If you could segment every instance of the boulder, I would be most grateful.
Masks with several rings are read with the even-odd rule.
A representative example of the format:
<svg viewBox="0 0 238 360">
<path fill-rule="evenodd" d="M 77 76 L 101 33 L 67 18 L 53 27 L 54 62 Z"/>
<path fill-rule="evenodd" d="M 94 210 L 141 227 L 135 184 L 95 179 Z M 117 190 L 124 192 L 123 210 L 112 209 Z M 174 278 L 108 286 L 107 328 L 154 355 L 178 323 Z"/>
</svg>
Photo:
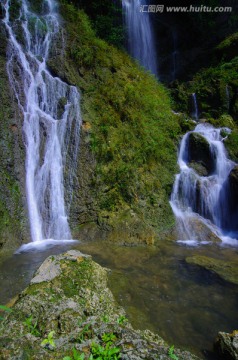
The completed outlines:
<svg viewBox="0 0 238 360">
<path fill-rule="evenodd" d="M 236 330 L 231 333 L 219 332 L 214 344 L 214 349 L 218 354 L 221 359 L 226 360 L 238 360 L 238 331 Z"/>
<path fill-rule="evenodd" d="M 115 359 L 119 358 L 123 360 L 138 360 L 143 359 L 152 360 L 156 359 L 169 360 L 171 353 L 181 360 L 200 360 L 188 351 L 181 351 L 168 346 L 162 338 L 148 330 L 134 330 L 125 316 L 125 311 L 115 301 L 112 294 L 107 285 L 107 275 L 109 270 L 102 267 L 93 261 L 91 257 L 75 250 L 71 250 L 66 253 L 47 258 L 37 271 L 29 286 L 20 294 L 11 311 L 0 324 L 0 360 L 16 359 L 21 360 L 43 360 L 70 358 L 81 358 L 88 359 L 93 352 L 93 358 L 98 358 L 103 354 L 103 358 L 113 359 L 109 352 L 116 354 Z"/>
<path fill-rule="evenodd" d="M 189 136 L 188 143 L 188 161 L 189 163 L 194 162 L 199 164 L 203 166 L 202 167 L 206 169 L 208 175 L 212 174 L 214 170 L 215 164 L 214 159 L 211 153 L 210 148 L 209 142 L 200 134 L 195 132 L 191 132 Z"/>
</svg>

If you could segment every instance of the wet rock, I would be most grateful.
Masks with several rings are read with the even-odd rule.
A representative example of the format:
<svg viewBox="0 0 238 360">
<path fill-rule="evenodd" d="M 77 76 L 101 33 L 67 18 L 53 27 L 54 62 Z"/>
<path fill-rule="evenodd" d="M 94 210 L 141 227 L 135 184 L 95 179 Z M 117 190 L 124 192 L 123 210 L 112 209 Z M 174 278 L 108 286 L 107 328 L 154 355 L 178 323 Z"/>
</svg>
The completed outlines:
<svg viewBox="0 0 238 360">
<path fill-rule="evenodd" d="M 236 330 L 231 333 L 219 332 L 214 344 L 214 348 L 215 350 L 218 354 L 221 359 L 226 360 L 238 360 L 238 330 Z"/>
<path fill-rule="evenodd" d="M 115 301 L 112 294 L 107 285 L 107 278 L 108 270 L 100 266 L 92 260 L 91 256 L 85 255 L 78 251 L 72 250 L 64 254 L 48 257 L 41 266 L 29 285 L 19 296 L 10 313 L 0 324 L 0 356 L 1 360 L 13 359 L 40 360 L 61 359 L 65 356 L 73 356 L 72 352 L 75 348 L 79 354 L 85 353 L 85 359 L 89 358 L 92 348 L 99 345 L 105 349 L 107 342 L 104 335 L 113 336 L 112 344 L 106 346 L 119 348 L 120 353 L 120 359 L 125 360 L 157 359 L 170 360 L 168 353 L 169 347 L 161 337 L 147 330 L 141 331 L 133 329 L 131 325 L 125 317 L 125 312 Z M 180 360 L 199 360 L 197 357 L 188 352 L 175 349 L 174 352 Z M 47 342 L 51 335 L 53 343 Z"/>
<path fill-rule="evenodd" d="M 223 205 L 224 212 L 222 222 L 223 220 L 222 226 L 225 231 L 230 232 L 237 233 L 238 229 L 237 217 L 238 215 L 238 165 L 235 165 L 235 166 L 231 171 L 225 183 L 224 182 L 223 190 L 221 193 L 221 202 Z"/>
<path fill-rule="evenodd" d="M 191 256 L 193 257 L 188 257 L 186 258 L 186 262 L 190 264 L 197 265 L 215 273 L 223 279 L 234 284 L 238 285 L 238 262 L 232 261 L 225 261 L 217 259 L 204 256 Z"/>
<path fill-rule="evenodd" d="M 194 170 L 199 176 L 208 176 L 208 172 L 206 167 L 202 164 L 194 161 L 191 162 L 187 165 Z"/>
<path fill-rule="evenodd" d="M 236 165 L 231 171 L 229 175 L 230 190 L 231 198 L 235 199 L 234 200 L 238 199 L 238 165 Z M 237 201 L 236 200 L 233 206 L 237 206 Z"/>
<path fill-rule="evenodd" d="M 200 164 L 202 167 L 206 169 L 207 173 L 207 175 L 210 175 L 214 170 L 214 166 L 215 166 L 213 157 L 210 150 L 210 146 L 208 142 L 201 134 L 194 132 L 192 132 L 189 137 L 188 146 L 189 159 L 188 160 L 190 163 L 193 162 Z"/>
</svg>

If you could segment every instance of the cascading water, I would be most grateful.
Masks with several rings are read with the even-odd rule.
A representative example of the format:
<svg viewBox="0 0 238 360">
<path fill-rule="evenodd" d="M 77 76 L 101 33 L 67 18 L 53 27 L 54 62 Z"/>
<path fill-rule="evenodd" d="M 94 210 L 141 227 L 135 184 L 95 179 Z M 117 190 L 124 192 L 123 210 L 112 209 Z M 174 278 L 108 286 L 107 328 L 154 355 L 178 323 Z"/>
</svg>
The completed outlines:
<svg viewBox="0 0 238 360">
<path fill-rule="evenodd" d="M 139 61 L 140 64 L 157 76 L 157 58 L 154 39 L 152 28 L 148 11 L 148 7 L 147 3 L 144 4 L 142 0 L 122 0 L 122 4 L 127 32 L 128 36 L 128 50 L 131 56 Z M 144 9 L 143 6 L 145 6 L 145 11 L 140 11 Z"/>
<path fill-rule="evenodd" d="M 187 133 L 182 140 L 179 153 L 178 162 L 180 168 L 180 172 L 176 177 L 170 203 L 177 220 L 180 240 L 204 241 L 208 240 L 207 234 L 203 229 L 208 229 L 218 237 L 225 241 L 237 242 L 229 238 L 237 238 L 237 222 L 232 213 L 231 204 L 229 182 L 229 175 L 235 163 L 227 158 L 226 151 L 223 142 L 224 138 L 221 134 L 227 134 L 230 130 L 226 128 L 216 129 L 208 124 L 198 124 L 194 131 Z M 197 142 L 202 141 L 205 150 L 203 155 L 196 153 L 194 158 L 192 153 L 192 147 L 193 137 Z M 197 166 L 204 168 L 205 173 L 199 175 Z M 195 147 L 194 151 L 199 150 Z"/>
<path fill-rule="evenodd" d="M 198 107 L 196 93 L 193 93 L 192 95 L 192 99 L 193 111 L 192 116 L 195 121 L 198 121 L 199 120 L 199 116 Z"/>
<path fill-rule="evenodd" d="M 57 77 L 53 77 L 47 69 L 47 62 L 53 39 L 59 31 L 59 23 L 57 11 L 57 3 L 53 0 L 43 0 L 40 15 L 35 13 L 32 9 L 33 5 L 26 0 L 19 2 L 19 16 L 14 21 L 11 11 L 11 0 L 6 0 L 3 6 L 5 13 L 4 23 L 8 34 L 8 56 L 7 69 L 10 82 L 13 89 L 24 120 L 23 125 L 23 136 L 26 149 L 26 189 L 32 241 L 40 241 L 46 239 L 72 239 L 69 227 L 65 202 L 66 195 L 64 187 L 64 181 L 72 185 L 73 174 L 76 163 L 81 120 L 80 113 L 80 97 L 76 87 L 67 85 Z"/>
</svg>

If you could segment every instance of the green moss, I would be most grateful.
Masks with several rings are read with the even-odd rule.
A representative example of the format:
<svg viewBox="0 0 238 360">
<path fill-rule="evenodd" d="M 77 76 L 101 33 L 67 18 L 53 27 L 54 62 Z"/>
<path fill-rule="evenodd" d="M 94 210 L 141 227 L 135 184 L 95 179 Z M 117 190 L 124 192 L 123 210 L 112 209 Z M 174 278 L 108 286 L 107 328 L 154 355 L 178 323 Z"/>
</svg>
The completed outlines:
<svg viewBox="0 0 238 360">
<path fill-rule="evenodd" d="M 236 129 L 232 131 L 231 134 L 230 133 L 225 141 L 225 144 L 226 148 L 228 151 L 229 157 L 234 161 L 238 162 L 238 129 Z"/>
<path fill-rule="evenodd" d="M 66 51 L 63 68 L 57 70 L 59 74 L 70 82 L 78 85 L 82 92 L 82 109 L 84 122 L 89 124 L 90 146 L 97 160 L 96 175 L 92 180 L 91 187 L 97 195 L 97 203 L 100 218 L 103 213 L 104 220 L 112 216 L 112 212 L 120 213 L 122 209 L 132 208 L 149 223 L 161 230 L 167 227 L 168 223 L 172 223 L 173 216 L 168 201 L 176 171 L 176 152 L 177 140 L 180 130 L 177 117 L 172 113 L 169 95 L 163 86 L 152 76 L 141 69 L 124 53 L 119 51 L 96 37 L 85 14 L 62 2 L 60 10 L 66 22 L 66 29 L 68 36 L 68 47 Z M 57 59 L 51 59 L 50 65 L 54 72 L 59 67 L 56 63 Z M 159 199 L 160 206 L 151 210 L 155 203 L 155 199 Z M 140 201 L 145 202 L 143 209 L 139 206 Z"/>
</svg>

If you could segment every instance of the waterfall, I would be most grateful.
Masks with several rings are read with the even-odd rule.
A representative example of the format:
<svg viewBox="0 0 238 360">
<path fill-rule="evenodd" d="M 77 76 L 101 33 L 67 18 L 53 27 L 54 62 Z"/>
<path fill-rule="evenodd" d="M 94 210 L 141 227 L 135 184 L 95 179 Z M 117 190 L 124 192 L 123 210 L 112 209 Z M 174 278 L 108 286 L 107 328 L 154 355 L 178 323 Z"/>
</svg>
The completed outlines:
<svg viewBox="0 0 238 360">
<path fill-rule="evenodd" d="M 199 116 L 198 107 L 196 93 L 193 93 L 192 95 L 193 111 L 192 116 L 195 121 L 198 121 L 199 120 Z"/>
<path fill-rule="evenodd" d="M 144 6 L 142 0 L 122 0 L 122 4 L 124 16 L 128 39 L 128 49 L 129 53 L 133 58 L 137 59 L 142 66 L 149 70 L 155 75 L 157 75 L 157 58 L 153 33 L 149 15 L 148 10 L 148 6 L 146 3 Z"/>
<path fill-rule="evenodd" d="M 237 237 L 237 220 L 233 221 L 228 220 L 234 218 L 232 214 L 229 190 L 229 175 L 235 163 L 227 158 L 226 151 L 223 142 L 224 139 L 222 135 L 231 132 L 226 128 L 216 129 L 212 126 L 208 124 L 198 124 L 194 130 L 185 134 L 181 142 L 178 159 L 178 163 L 180 168 L 180 172 L 176 177 L 170 203 L 177 220 L 178 225 L 179 235 L 182 240 L 207 241 L 207 234 L 202 230 L 207 227 L 217 236 L 223 240 L 228 240 L 227 234 L 232 237 Z M 200 141 L 203 147 L 198 153 L 197 142 Z M 202 167 L 203 173 L 199 174 L 198 166 Z M 195 136 L 195 145 L 192 144 Z M 231 233 L 235 229 L 236 233 Z M 205 225 L 204 228 L 201 224 Z"/>
<path fill-rule="evenodd" d="M 65 189 L 63 184 L 72 185 L 76 163 L 81 120 L 80 113 L 80 97 L 76 87 L 66 84 L 57 77 L 53 77 L 47 69 L 47 60 L 55 38 L 60 29 L 57 11 L 57 3 L 53 0 L 43 0 L 39 14 L 34 11 L 34 7 L 40 6 L 26 0 L 19 1 L 19 13 L 14 20 L 11 10 L 11 0 L 5 0 L 3 7 L 5 14 L 4 22 L 8 35 L 8 53 L 7 70 L 11 86 L 13 90 L 23 117 L 23 136 L 26 152 L 26 191 L 32 241 L 41 241 L 45 239 L 71 239 L 71 235 L 67 215 L 69 204 L 65 205 L 65 198 L 70 199 L 72 189 Z"/>
</svg>

